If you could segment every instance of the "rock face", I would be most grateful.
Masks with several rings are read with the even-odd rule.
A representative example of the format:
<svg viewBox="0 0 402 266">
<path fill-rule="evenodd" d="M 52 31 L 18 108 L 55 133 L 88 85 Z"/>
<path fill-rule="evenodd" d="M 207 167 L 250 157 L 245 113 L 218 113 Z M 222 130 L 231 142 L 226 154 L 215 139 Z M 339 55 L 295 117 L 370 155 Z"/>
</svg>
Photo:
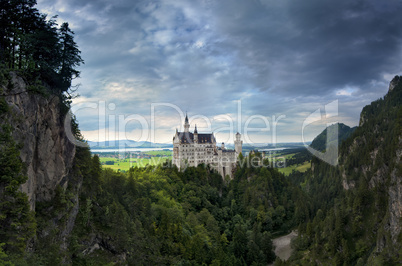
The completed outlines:
<svg viewBox="0 0 402 266">
<path fill-rule="evenodd" d="M 389 87 L 389 91 L 392 91 L 398 84 L 398 83 L 402 81 L 402 78 L 399 76 L 395 76 L 391 82 L 390 83 Z"/>
<path fill-rule="evenodd" d="M 11 77 L 12 89 L 3 88 L 3 93 L 11 111 L 7 118 L 9 123 L 13 126 L 13 137 L 16 142 L 22 145 L 20 156 L 26 167 L 26 172 L 28 179 L 26 183 L 22 185 L 21 190 L 27 194 L 29 199 L 31 209 L 35 211 L 35 202 L 38 201 L 50 200 L 53 196 L 55 189 L 58 185 L 66 186 L 68 178 L 66 178 L 71 168 L 75 154 L 75 146 L 70 142 L 65 133 L 63 123 L 59 109 L 59 97 L 52 95 L 47 97 L 37 94 L 32 94 L 27 91 L 27 85 L 25 81 L 14 73 L 11 73 Z"/>
<path fill-rule="evenodd" d="M 373 232 L 377 233 L 377 241 L 375 251 L 378 253 L 390 250 L 393 252 L 400 250 L 401 246 L 400 242 L 402 209 L 402 174 L 401 170 L 402 144 L 402 133 L 400 129 L 401 120 L 400 115 L 402 103 L 402 77 L 397 76 L 390 82 L 388 94 L 383 98 L 373 102 L 369 105 L 363 108 L 361 115 L 359 132 L 350 140 L 348 148 L 343 153 L 340 158 L 341 164 L 348 167 L 348 172 L 343 171 L 343 188 L 347 190 L 351 182 L 359 182 L 358 177 L 363 176 L 367 182 L 368 188 L 377 199 L 384 195 L 384 202 L 378 200 L 375 207 L 377 218 L 373 213 L 372 220 L 377 219 L 377 228 L 373 228 Z M 373 252 L 369 260 L 373 260 L 377 254 Z M 348 175 L 351 180 L 345 180 Z"/>
<path fill-rule="evenodd" d="M 402 177 L 400 173 L 398 174 L 395 168 L 391 173 L 391 184 L 392 184 L 389 188 L 388 192 L 389 196 L 389 207 L 390 217 L 389 222 L 391 235 L 393 244 L 396 245 L 398 241 L 398 237 L 401 232 L 402 203 Z M 402 148 L 397 150 L 396 165 L 401 165 Z M 402 137 L 399 137 L 399 147 L 402 147 Z"/>
</svg>

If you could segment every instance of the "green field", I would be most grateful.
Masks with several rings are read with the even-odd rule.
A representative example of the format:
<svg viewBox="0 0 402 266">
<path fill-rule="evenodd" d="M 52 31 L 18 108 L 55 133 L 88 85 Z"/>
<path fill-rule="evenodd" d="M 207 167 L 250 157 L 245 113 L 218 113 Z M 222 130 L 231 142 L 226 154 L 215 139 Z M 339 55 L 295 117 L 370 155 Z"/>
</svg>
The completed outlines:
<svg viewBox="0 0 402 266">
<path fill-rule="evenodd" d="M 100 163 L 101 161 L 103 167 L 108 168 L 115 170 L 125 171 L 129 170 L 129 168 L 137 166 L 138 167 L 144 167 L 148 165 L 156 165 L 161 164 L 171 159 L 171 156 L 167 157 L 153 157 L 149 159 L 147 158 L 133 158 L 121 159 L 110 157 L 100 157 Z M 106 162 L 107 161 L 113 161 L 114 163 L 113 165 L 109 165 L 105 164 Z"/>
<path fill-rule="evenodd" d="M 311 168 L 311 162 L 306 162 L 301 165 L 294 165 L 283 168 L 278 168 L 279 172 L 283 173 L 285 175 L 289 175 L 293 170 L 301 172 L 304 172 Z"/>
<path fill-rule="evenodd" d="M 289 159 L 293 157 L 296 153 L 286 154 L 281 153 L 277 153 L 272 155 L 273 157 L 282 158 Z"/>
<path fill-rule="evenodd" d="M 160 150 L 156 151 L 152 151 L 142 152 L 142 154 L 144 154 L 156 156 L 170 156 L 172 155 L 172 151 L 168 150 Z"/>
</svg>

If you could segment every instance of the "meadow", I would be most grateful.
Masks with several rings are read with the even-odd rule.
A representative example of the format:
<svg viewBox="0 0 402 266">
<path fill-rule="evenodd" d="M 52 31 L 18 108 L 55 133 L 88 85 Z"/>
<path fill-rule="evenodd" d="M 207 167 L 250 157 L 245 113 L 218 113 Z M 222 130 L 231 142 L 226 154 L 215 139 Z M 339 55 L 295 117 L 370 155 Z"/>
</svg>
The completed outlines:
<svg viewBox="0 0 402 266">
<path fill-rule="evenodd" d="M 280 172 L 287 176 L 288 175 L 291 173 L 292 173 L 293 170 L 301 172 L 305 172 L 309 169 L 311 168 L 311 162 L 307 162 L 307 161 L 300 165 L 293 165 L 282 168 L 278 168 L 279 172 Z"/>
<path fill-rule="evenodd" d="M 286 152 L 278 152 L 274 154 L 272 154 L 272 158 L 271 160 L 274 158 L 276 162 L 283 162 L 283 166 L 285 166 L 286 167 L 282 167 L 281 163 L 277 164 L 279 172 L 280 172 L 287 176 L 294 171 L 305 172 L 309 169 L 311 168 L 311 163 L 310 161 L 306 161 L 300 164 L 287 165 L 286 163 L 289 159 L 293 158 L 296 154 L 297 153 L 286 154 Z"/>
<path fill-rule="evenodd" d="M 117 158 L 109 156 L 105 157 L 100 157 L 100 161 L 103 167 L 112 169 L 118 171 L 128 171 L 132 167 L 144 167 L 148 165 L 156 165 L 165 163 L 167 160 L 171 160 L 171 151 L 148 151 L 141 154 L 152 156 L 149 158 Z M 113 164 L 106 164 L 106 162 L 113 162 Z"/>
</svg>

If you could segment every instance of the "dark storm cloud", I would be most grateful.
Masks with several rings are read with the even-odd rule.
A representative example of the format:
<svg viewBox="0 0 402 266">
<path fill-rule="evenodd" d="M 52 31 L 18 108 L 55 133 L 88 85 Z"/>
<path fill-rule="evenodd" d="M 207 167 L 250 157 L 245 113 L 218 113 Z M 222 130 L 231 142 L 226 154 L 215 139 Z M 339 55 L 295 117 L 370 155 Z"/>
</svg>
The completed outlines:
<svg viewBox="0 0 402 266">
<path fill-rule="evenodd" d="M 402 20 L 399 14 L 402 9 L 401 3 L 394 2 L 392 6 L 371 1 L 338 1 L 334 2 L 324 1 L 264 1 L 265 5 L 251 4 L 237 1 L 232 4 L 231 8 L 225 9 L 225 3 L 216 15 L 219 29 L 224 33 L 229 34 L 231 40 L 238 40 L 235 44 L 242 63 L 252 68 L 256 75 L 255 84 L 260 89 L 271 89 L 278 93 L 290 93 L 295 96 L 310 94 L 328 94 L 331 89 L 338 89 L 347 85 L 352 86 L 359 86 L 361 90 L 372 89 L 370 85 L 371 80 L 382 80 L 383 73 L 392 73 L 400 71 L 401 40 Z M 228 19 L 232 13 L 233 19 Z M 282 2 L 278 6 L 275 2 Z"/>
<path fill-rule="evenodd" d="M 59 21 L 68 20 L 76 33 L 76 39 L 86 63 L 81 69 L 82 73 L 80 93 L 84 100 L 105 100 L 116 104 L 116 110 L 124 114 L 137 113 L 149 116 L 150 102 L 167 102 L 196 114 L 211 116 L 236 112 L 236 100 L 242 100 L 242 112 L 246 115 L 260 114 L 266 116 L 285 114 L 287 127 L 281 134 L 297 135 L 304 117 L 329 102 L 339 98 L 340 117 L 352 125 L 357 123 L 360 110 L 363 106 L 384 95 L 390 78 L 401 72 L 402 4 L 396 1 L 321 1 L 317 0 L 301 1 L 254 0 L 190 1 L 183 0 L 147 1 L 120 0 L 116 1 L 57 1 L 43 0 L 38 2 L 40 10 L 51 15 L 59 14 Z M 85 132 L 85 121 L 94 121 L 88 116 L 78 116 L 82 128 Z"/>
</svg>

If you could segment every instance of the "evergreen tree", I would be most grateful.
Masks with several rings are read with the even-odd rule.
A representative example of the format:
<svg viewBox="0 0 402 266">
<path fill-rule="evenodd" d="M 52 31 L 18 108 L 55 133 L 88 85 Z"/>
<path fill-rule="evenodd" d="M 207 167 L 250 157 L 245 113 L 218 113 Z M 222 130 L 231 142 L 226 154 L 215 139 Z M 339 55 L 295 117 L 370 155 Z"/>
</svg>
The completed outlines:
<svg viewBox="0 0 402 266">
<path fill-rule="evenodd" d="M 45 82 L 57 93 L 68 91 L 71 86 L 72 80 L 78 77 L 80 73 L 77 69 L 83 62 L 77 45 L 74 40 L 74 33 L 69 27 L 68 23 L 63 23 L 58 30 L 55 16 L 49 20 L 35 8 L 36 0 L 2 0 L 0 7 L 0 58 L 10 70 L 20 70 L 26 75 L 29 81 L 37 81 L 36 78 L 40 78 L 38 82 Z"/>
<path fill-rule="evenodd" d="M 3 125 L 2 129 L 0 129 L 0 243 L 5 243 L 4 251 L 18 253 L 23 256 L 26 246 L 26 242 L 34 235 L 36 226 L 34 218 L 29 206 L 27 195 L 19 190 L 20 186 L 27 180 L 26 176 L 22 174 L 23 169 L 23 165 L 19 156 L 19 148 L 12 139 L 10 126 Z"/>
<path fill-rule="evenodd" d="M 81 65 L 83 61 L 80 55 L 80 51 L 78 47 L 73 38 L 74 32 L 69 28 L 69 24 L 65 22 L 61 26 L 59 32 L 60 36 L 61 52 L 61 66 L 59 73 L 61 81 L 61 85 L 60 88 L 62 91 L 66 91 L 70 88 L 72 80 L 80 76 L 80 72 L 75 68 Z"/>
</svg>

